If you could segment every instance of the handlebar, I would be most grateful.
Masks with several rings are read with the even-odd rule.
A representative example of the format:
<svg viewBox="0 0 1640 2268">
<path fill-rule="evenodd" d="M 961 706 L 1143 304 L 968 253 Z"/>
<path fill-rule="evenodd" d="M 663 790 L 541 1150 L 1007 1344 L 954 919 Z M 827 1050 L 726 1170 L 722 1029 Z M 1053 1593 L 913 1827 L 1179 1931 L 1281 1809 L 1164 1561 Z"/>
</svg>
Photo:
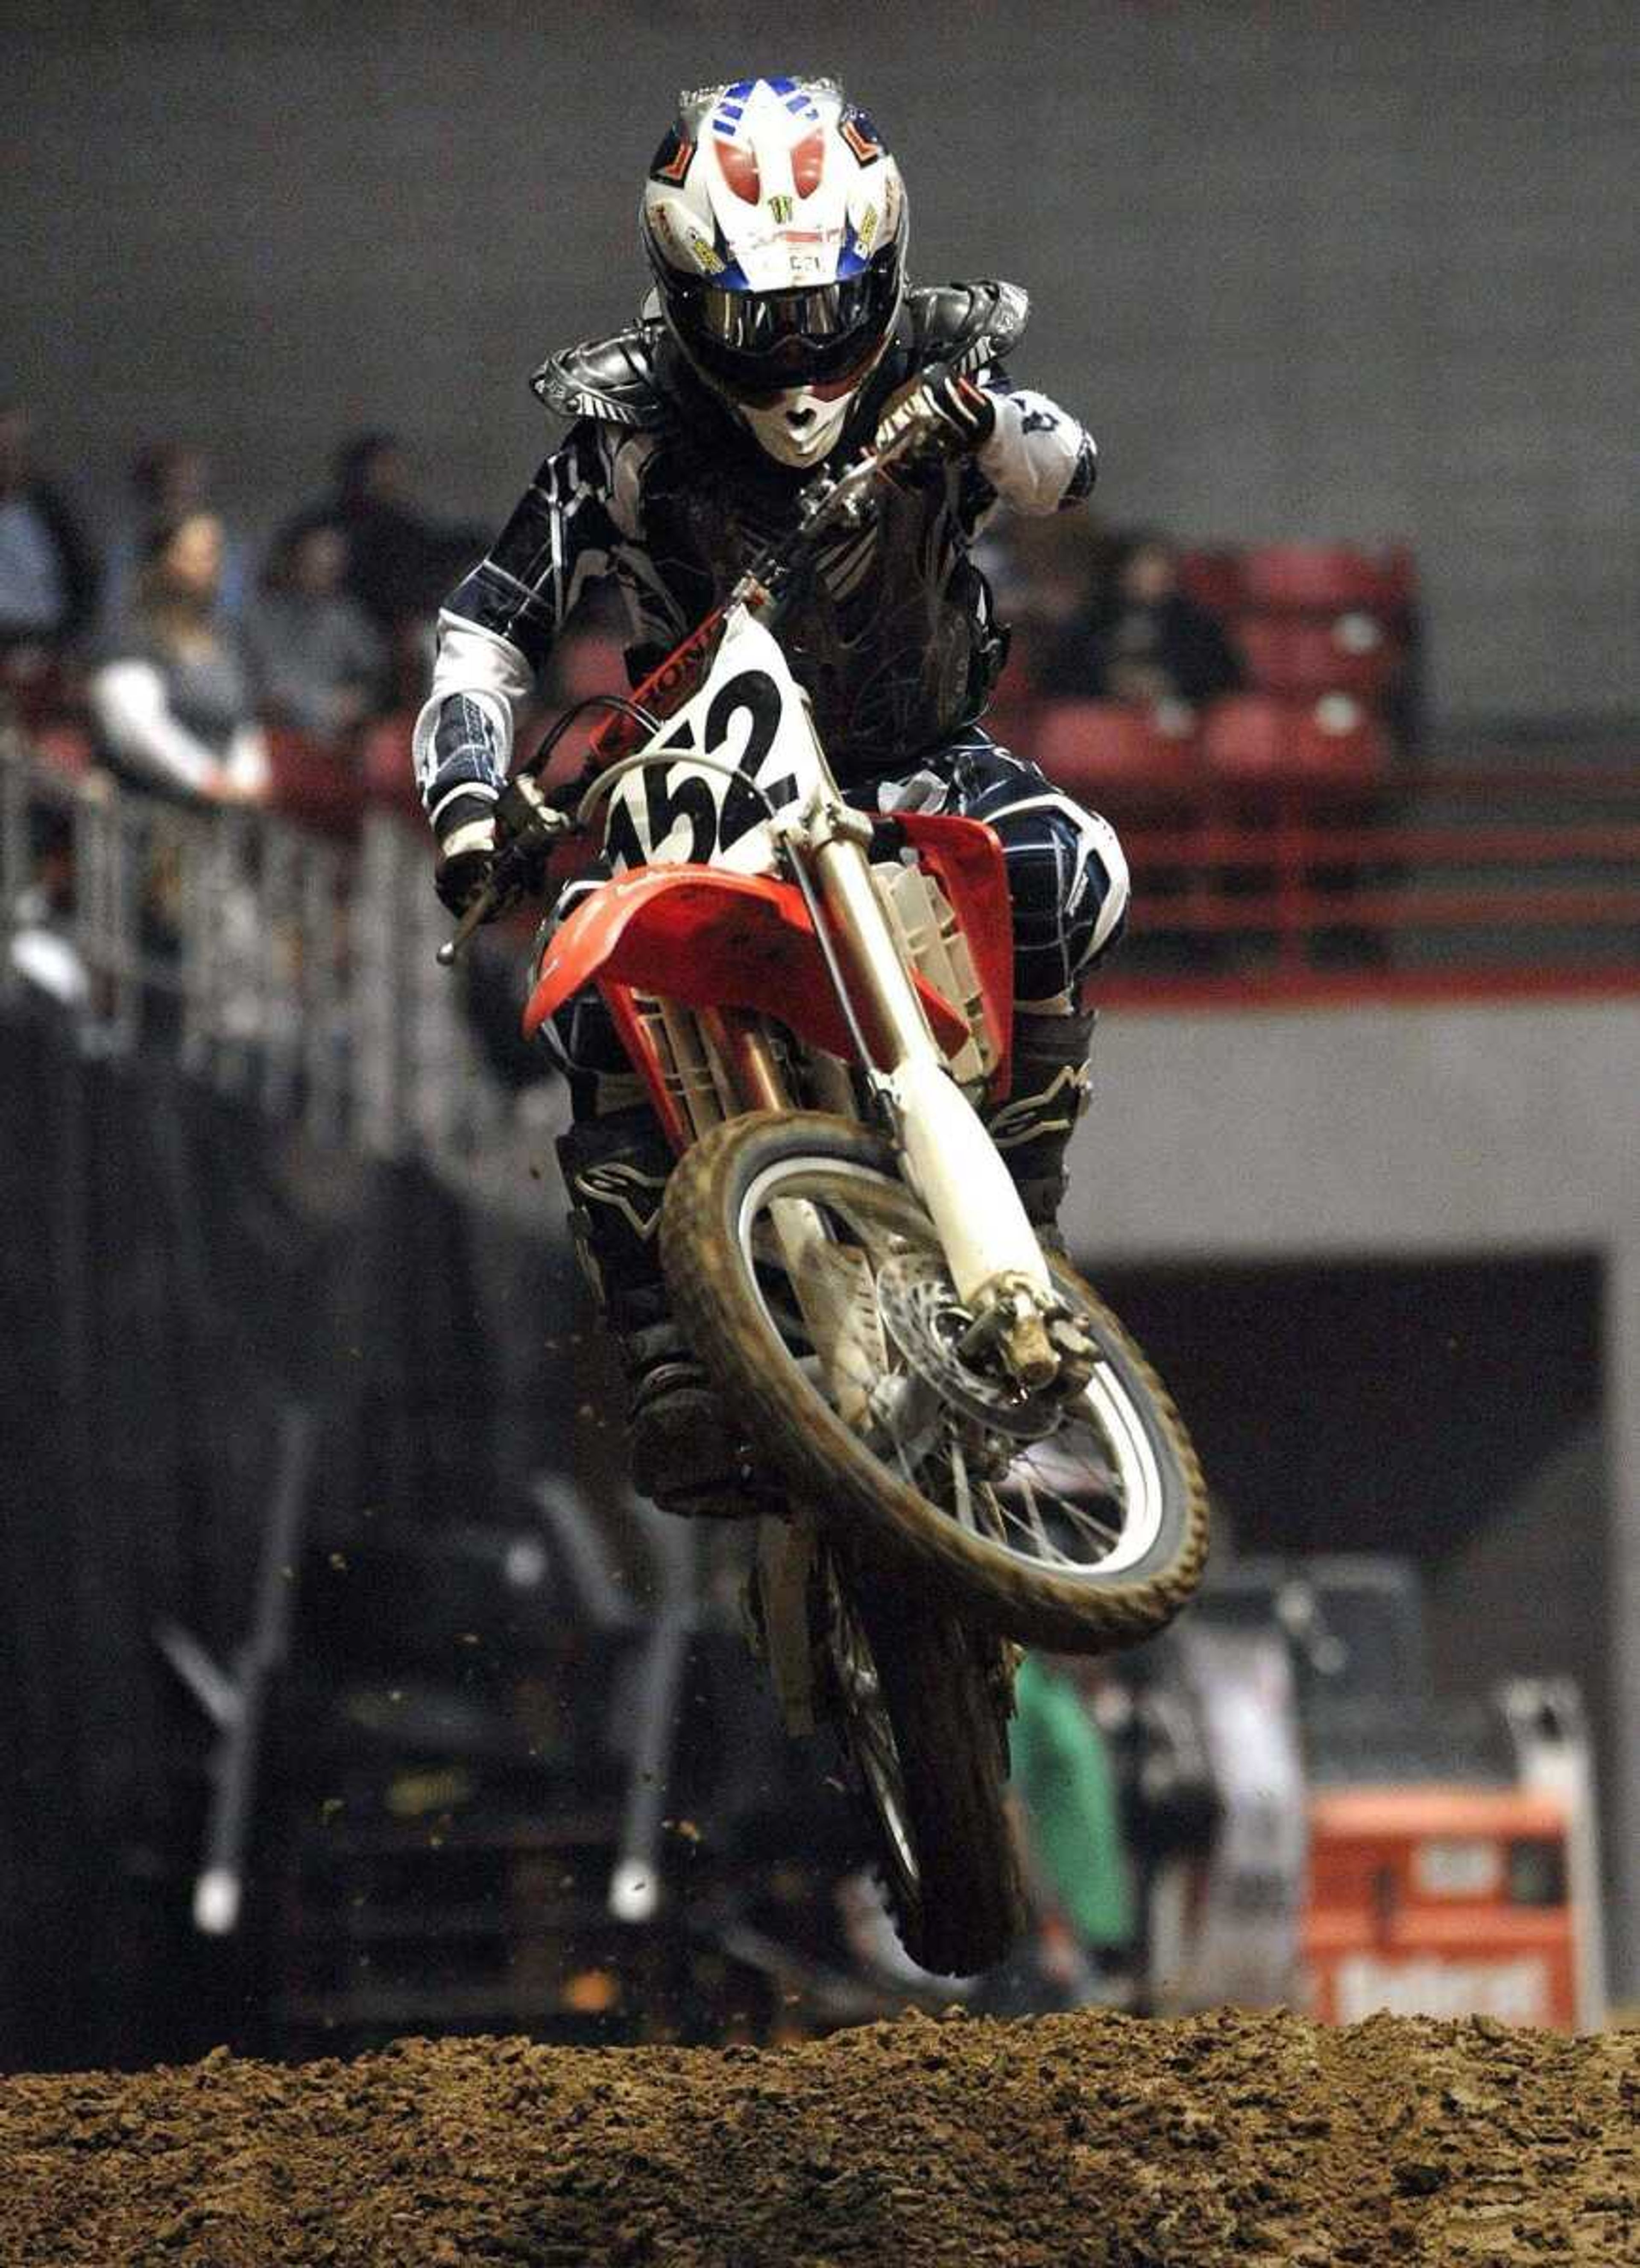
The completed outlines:
<svg viewBox="0 0 1640 2268">
<path fill-rule="evenodd" d="M 469 902 L 451 936 L 438 947 L 436 957 L 438 965 L 445 968 L 453 968 L 473 935 L 501 909 L 502 900 L 492 875 Z"/>
</svg>

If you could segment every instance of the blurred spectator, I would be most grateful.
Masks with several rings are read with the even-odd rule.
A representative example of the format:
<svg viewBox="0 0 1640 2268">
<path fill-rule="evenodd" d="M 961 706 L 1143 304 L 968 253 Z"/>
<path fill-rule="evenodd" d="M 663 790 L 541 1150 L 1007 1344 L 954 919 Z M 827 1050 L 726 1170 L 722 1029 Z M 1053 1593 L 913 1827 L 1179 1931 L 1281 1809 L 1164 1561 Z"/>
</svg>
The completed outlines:
<svg viewBox="0 0 1640 2268">
<path fill-rule="evenodd" d="M 1086 605 L 1088 590 L 1103 580 L 1109 553 L 1109 539 L 1092 515 L 1085 511 L 1037 519 L 1003 515 L 985 526 L 975 546 L 974 556 L 991 585 L 998 620 L 1007 624 L 1033 680 L 1045 654 Z"/>
<path fill-rule="evenodd" d="M 224 543 L 221 522 L 210 512 L 198 512 L 158 524 L 144 541 L 127 618 L 88 688 L 103 759 L 112 771 L 187 799 L 238 802 L 260 800 L 267 789 L 268 761 L 264 739 L 254 717 L 249 676 L 237 632 L 217 612 Z"/>
<path fill-rule="evenodd" d="M 77 522 L 58 490 L 40 477 L 32 460 L 32 416 L 21 404 L 0 406 L 0 658 L 8 678 L 41 672 L 59 661 L 64 650 L 88 626 L 95 608 L 99 579 L 94 555 Z"/>
<path fill-rule="evenodd" d="M 125 519 L 108 545 L 103 617 L 110 633 L 117 637 L 132 604 L 143 544 L 151 529 L 163 522 L 177 522 L 191 514 L 217 511 L 211 496 L 213 463 L 205 450 L 186 442 L 163 441 L 144 445 L 131 460 L 128 469 L 129 503 Z M 247 547 L 224 525 L 222 571 L 217 606 L 224 615 L 238 617 L 247 596 Z"/>
<path fill-rule="evenodd" d="M 1109 570 L 1056 638 L 1041 667 L 1040 690 L 1049 696 L 1106 698 L 1148 705 L 1173 701 L 1199 705 L 1236 687 L 1239 668 L 1218 617 L 1185 595 L 1179 586 L 1176 549 L 1166 537 L 1148 531 L 1126 539 Z"/>
<path fill-rule="evenodd" d="M 1115 1964 L 1130 1950 L 1138 1931 L 1129 1858 L 1122 1826 L 1116 1778 L 1094 1702 L 1103 1673 L 1099 1666 L 1068 1658 L 1053 1663 L 1028 1654 L 1019 1666 L 1010 1743 L 1013 1778 L 1027 1822 L 1028 1844 L 1039 1890 L 1069 1923 L 1081 1954 L 1097 1962 Z"/>
<path fill-rule="evenodd" d="M 275 542 L 246 619 L 246 645 L 263 716 L 309 739 L 332 747 L 347 740 L 385 706 L 388 676 L 388 649 L 380 631 L 345 588 L 349 540 L 339 523 L 326 517 L 290 522 Z"/>
<path fill-rule="evenodd" d="M 335 491 L 330 502 L 305 519 L 328 518 L 342 529 L 348 540 L 347 589 L 369 615 L 392 638 L 406 623 L 430 620 L 469 559 L 481 556 L 484 542 L 462 531 L 439 527 L 409 500 L 409 464 L 401 442 L 388 432 L 359 435 L 342 447 L 335 462 Z"/>
</svg>

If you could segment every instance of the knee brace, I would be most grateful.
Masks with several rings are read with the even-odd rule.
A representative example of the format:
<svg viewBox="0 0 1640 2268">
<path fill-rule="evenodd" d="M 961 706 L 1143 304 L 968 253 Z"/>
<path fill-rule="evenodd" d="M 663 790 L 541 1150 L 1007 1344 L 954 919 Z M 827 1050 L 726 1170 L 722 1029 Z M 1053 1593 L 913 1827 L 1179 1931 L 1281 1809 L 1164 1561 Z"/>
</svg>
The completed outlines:
<svg viewBox="0 0 1640 2268">
<path fill-rule="evenodd" d="M 1007 1100 L 985 1114 L 988 1130 L 1020 1194 L 1028 1219 L 1038 1227 L 1054 1227 L 1067 1184 L 1063 1161 L 1066 1147 L 1088 1101 L 1090 1077 L 1087 1056 L 1097 1012 L 1092 1010 L 1057 1014 L 1020 1010 L 1014 1018 L 1011 1086 Z"/>
<path fill-rule="evenodd" d="M 578 1262 L 612 1329 L 622 1334 L 656 1324 L 667 1312 L 658 1248 L 658 1225 L 665 1189 L 676 1158 L 651 1110 L 639 1106 L 577 1121 L 557 1140 L 556 1152 L 570 1204 L 569 1224 Z"/>
</svg>

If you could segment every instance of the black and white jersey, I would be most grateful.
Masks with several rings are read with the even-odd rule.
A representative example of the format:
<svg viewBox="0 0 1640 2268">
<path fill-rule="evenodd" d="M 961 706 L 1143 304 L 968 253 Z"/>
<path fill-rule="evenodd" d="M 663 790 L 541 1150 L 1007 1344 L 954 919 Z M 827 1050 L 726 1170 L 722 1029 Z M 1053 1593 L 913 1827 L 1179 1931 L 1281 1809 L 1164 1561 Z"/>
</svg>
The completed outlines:
<svg viewBox="0 0 1640 2268">
<path fill-rule="evenodd" d="M 792 526 L 805 475 L 776 463 L 690 372 L 656 323 L 549 360 L 537 378 L 538 392 L 577 421 L 541 468 L 490 551 L 442 610 L 433 686 L 414 734 L 417 780 L 430 816 L 458 797 L 495 793 L 510 763 L 514 717 L 584 592 L 613 583 L 624 606 L 629 674 L 635 684 L 724 599 L 748 563 Z M 1079 501 L 1094 483 L 1094 446 L 1077 421 L 1039 394 L 1013 386 L 1002 351 L 1024 328 L 1025 297 L 1003 284 L 913 294 L 902 333 L 863 394 L 839 453 L 858 449 L 892 392 L 929 363 L 954 360 L 994 396 L 997 429 L 976 455 L 937 465 L 917 484 L 887 489 L 871 522 L 838 534 L 782 617 L 782 648 L 810 699 L 827 759 L 842 784 L 893 772 L 967 725 L 982 711 L 1004 651 L 985 581 L 968 556 L 975 534 L 999 504 L 1041 514 Z"/>
</svg>

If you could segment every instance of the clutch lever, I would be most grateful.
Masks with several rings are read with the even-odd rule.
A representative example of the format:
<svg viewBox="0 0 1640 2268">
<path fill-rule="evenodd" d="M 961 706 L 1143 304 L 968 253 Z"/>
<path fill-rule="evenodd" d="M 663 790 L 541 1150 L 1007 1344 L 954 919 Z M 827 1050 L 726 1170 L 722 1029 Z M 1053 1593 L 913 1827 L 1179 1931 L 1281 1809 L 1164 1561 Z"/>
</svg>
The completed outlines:
<svg viewBox="0 0 1640 2268">
<path fill-rule="evenodd" d="M 465 909 L 452 936 L 438 948 L 437 960 L 441 967 L 453 968 L 475 932 L 536 884 L 552 850 L 562 841 L 581 830 L 577 817 L 559 807 L 532 774 L 521 771 L 510 782 L 496 804 L 496 818 L 500 843 L 483 885 Z"/>
</svg>

